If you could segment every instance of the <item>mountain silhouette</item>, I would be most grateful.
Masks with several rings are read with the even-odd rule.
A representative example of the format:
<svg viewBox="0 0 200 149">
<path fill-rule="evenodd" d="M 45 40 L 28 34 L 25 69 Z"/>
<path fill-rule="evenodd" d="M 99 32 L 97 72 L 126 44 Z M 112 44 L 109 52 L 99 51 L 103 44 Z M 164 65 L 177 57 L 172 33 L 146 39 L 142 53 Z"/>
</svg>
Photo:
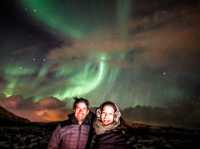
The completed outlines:
<svg viewBox="0 0 200 149">
<path fill-rule="evenodd" d="M 22 118 L 18 116 L 17 116 L 11 112 L 10 112 L 1 106 L 0 107 L 0 125 L 14 125 L 25 124 L 30 123 L 30 121 L 24 118 Z"/>
</svg>

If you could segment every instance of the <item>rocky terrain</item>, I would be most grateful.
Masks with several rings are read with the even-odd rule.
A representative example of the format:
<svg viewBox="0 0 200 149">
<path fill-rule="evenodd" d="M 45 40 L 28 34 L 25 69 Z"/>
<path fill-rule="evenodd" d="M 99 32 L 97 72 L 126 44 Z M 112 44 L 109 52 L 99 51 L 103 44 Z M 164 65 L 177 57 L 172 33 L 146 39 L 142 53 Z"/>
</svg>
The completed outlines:
<svg viewBox="0 0 200 149">
<path fill-rule="evenodd" d="M 12 126 L 6 127 L 0 127 L 0 148 L 3 149 L 45 149 L 47 145 L 49 137 L 50 137 L 51 130 L 50 130 L 47 128 L 39 126 L 33 126 L 35 125 L 30 126 L 30 125 L 28 126 L 16 126 L 10 127 Z"/>
<path fill-rule="evenodd" d="M 199 142 L 200 140 L 200 129 L 179 128 L 154 126 L 142 124 L 138 124 L 134 123 L 128 129 L 127 136 L 129 139 L 129 143 L 132 145 L 133 149 L 191 149 L 200 148 Z M 2 122 L 5 115 L 5 113 L 8 115 L 4 122 L 0 123 L 0 149 L 43 149 L 47 148 L 47 145 L 53 131 L 57 125 L 57 123 L 36 123 L 28 122 L 25 120 L 13 115 L 10 118 L 10 113 L 6 112 L 5 109 L 0 110 L 1 115 L 0 117 Z M 12 119 L 12 124 L 11 122 Z"/>
<path fill-rule="evenodd" d="M 141 126 L 133 128 L 135 127 L 129 129 L 127 137 L 129 137 L 129 141 L 134 149 L 191 149 L 198 148 L 200 147 L 199 143 L 200 139 L 200 130 L 194 129 L 173 128 L 171 127 L 161 127 Z M 50 137 L 52 132 L 56 125 L 56 123 L 52 124 L 29 124 L 22 126 L 4 126 L 0 127 L 0 148 L 3 149 L 43 149 L 47 148 L 48 141 Z"/>
<path fill-rule="evenodd" d="M 198 129 L 175 128 L 171 127 L 148 126 L 137 125 L 137 127 L 134 126 L 134 123 L 132 129 L 131 127 L 128 134 L 130 143 L 131 143 L 133 148 L 136 149 L 191 149 L 200 148 L 199 142 L 200 140 L 200 130 Z"/>
</svg>

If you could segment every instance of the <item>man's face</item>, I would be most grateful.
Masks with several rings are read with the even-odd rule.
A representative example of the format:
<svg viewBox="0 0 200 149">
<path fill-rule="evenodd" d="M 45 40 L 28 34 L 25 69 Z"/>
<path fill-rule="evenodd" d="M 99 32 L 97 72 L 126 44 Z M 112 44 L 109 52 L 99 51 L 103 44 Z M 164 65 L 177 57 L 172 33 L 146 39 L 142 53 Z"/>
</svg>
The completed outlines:
<svg viewBox="0 0 200 149">
<path fill-rule="evenodd" d="M 112 124 L 114 121 L 114 114 L 115 112 L 112 106 L 108 105 L 104 106 L 102 111 L 101 114 L 101 118 L 100 116 L 103 125 L 106 126 Z"/>
<path fill-rule="evenodd" d="M 74 110 L 75 114 L 75 118 L 77 119 L 79 123 L 82 123 L 86 117 L 89 112 L 89 108 L 88 110 L 87 105 L 83 102 L 79 102 L 78 104 L 77 102 L 75 109 Z"/>
</svg>

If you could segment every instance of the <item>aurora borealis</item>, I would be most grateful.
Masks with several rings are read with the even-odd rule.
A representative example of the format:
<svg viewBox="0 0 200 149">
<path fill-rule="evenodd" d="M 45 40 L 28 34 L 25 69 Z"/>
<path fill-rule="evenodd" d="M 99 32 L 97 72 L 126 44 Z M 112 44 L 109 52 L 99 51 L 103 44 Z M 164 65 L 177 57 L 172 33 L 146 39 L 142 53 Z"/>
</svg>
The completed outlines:
<svg viewBox="0 0 200 149">
<path fill-rule="evenodd" d="M 148 106 L 167 106 L 176 103 L 181 103 L 185 101 L 199 101 L 200 74 L 199 66 L 200 46 L 199 42 L 200 38 L 200 15 L 199 2 L 195 0 L 190 1 L 184 0 L 167 0 L 163 2 L 157 0 L 153 0 L 151 4 L 146 0 L 46 0 L 14 0 L 12 1 L 3 3 L 2 7 L 3 13 L 1 17 L 2 25 L 1 23 L 0 47 L 1 51 L 0 68 L 0 85 L 1 99 L 5 99 L 17 95 L 23 96 L 23 101 L 38 102 L 47 97 L 54 97 L 67 104 L 71 104 L 73 96 L 80 96 L 90 99 L 91 104 L 96 106 L 105 100 L 112 100 L 118 103 L 121 108 L 132 107 L 137 105 Z"/>
<path fill-rule="evenodd" d="M 3 92 L 6 96 L 16 95 L 22 95 L 29 98 L 31 93 L 33 97 L 41 98 L 47 96 L 51 96 L 59 98 L 60 100 L 64 100 L 67 98 L 71 98 L 75 96 L 81 96 L 86 94 L 92 91 L 99 86 L 106 76 L 110 76 L 111 80 L 114 80 L 117 75 L 117 68 L 111 69 L 108 75 L 108 66 L 107 62 L 111 56 L 97 48 L 100 48 L 95 46 L 91 47 L 84 47 L 84 45 L 76 45 L 79 41 L 75 41 L 75 45 L 72 46 L 70 50 L 82 49 L 87 48 L 91 48 L 91 50 L 100 50 L 94 53 L 87 55 L 81 62 L 81 66 L 74 64 L 73 60 L 67 63 L 65 62 L 57 62 L 56 60 L 46 57 L 42 59 L 43 63 L 40 67 L 35 69 L 36 66 L 32 64 L 28 66 L 24 65 L 22 61 L 21 64 L 11 64 L 3 66 L 3 72 L 5 76 L 7 76 L 8 83 L 6 85 Z M 73 9 L 74 2 L 66 1 L 66 6 L 64 6 L 58 1 L 21 1 L 22 6 L 28 14 L 36 20 L 40 22 L 48 27 L 58 31 L 58 32 L 63 34 L 63 36 L 73 38 L 73 40 L 83 40 L 86 29 L 88 33 L 92 31 L 90 26 L 92 25 L 94 28 L 93 30 L 99 26 L 95 23 L 89 25 L 89 20 L 82 20 L 80 12 L 76 14 L 78 8 Z M 48 76 L 49 73 L 51 73 L 52 80 L 44 85 L 41 85 Z M 124 53 L 120 53 L 118 57 L 123 57 Z M 30 86 L 26 83 L 30 81 L 33 81 Z M 55 69 L 51 72 L 51 68 L 55 66 L 57 65 Z M 107 17 L 105 16 L 101 18 L 103 20 Z M 32 60 L 35 61 L 36 60 L 33 56 Z M 68 22 L 68 19 L 73 20 Z M 120 14 L 121 19 L 123 15 Z M 128 9 L 127 5 L 124 6 Z M 124 10 L 123 6 L 121 10 Z M 125 18 L 128 16 L 123 16 Z M 99 21 L 98 18 L 95 19 Z M 79 26 L 80 23 L 82 27 Z M 72 67 L 76 67 L 75 69 Z"/>
</svg>

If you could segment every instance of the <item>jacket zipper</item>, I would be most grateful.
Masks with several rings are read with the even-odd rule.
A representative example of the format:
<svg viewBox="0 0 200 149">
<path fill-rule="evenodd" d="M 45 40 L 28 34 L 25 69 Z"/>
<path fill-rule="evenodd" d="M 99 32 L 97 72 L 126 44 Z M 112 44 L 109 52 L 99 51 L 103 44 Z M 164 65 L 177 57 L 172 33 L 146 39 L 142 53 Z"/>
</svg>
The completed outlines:
<svg viewBox="0 0 200 149">
<path fill-rule="evenodd" d="M 78 138 L 77 142 L 78 140 L 77 145 L 77 147 L 75 148 L 79 149 L 80 138 L 81 132 L 81 126 L 83 125 L 79 125 L 79 129 Z"/>
</svg>

